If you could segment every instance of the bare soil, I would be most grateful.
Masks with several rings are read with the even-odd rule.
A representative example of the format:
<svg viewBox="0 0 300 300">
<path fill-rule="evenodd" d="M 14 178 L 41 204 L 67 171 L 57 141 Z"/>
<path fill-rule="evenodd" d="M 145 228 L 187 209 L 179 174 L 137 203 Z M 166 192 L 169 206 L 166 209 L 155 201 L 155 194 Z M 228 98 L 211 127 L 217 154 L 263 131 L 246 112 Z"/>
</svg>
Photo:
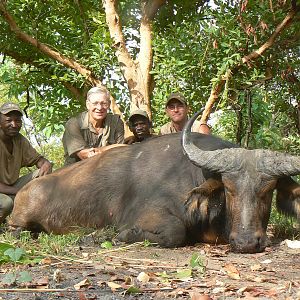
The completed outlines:
<svg viewBox="0 0 300 300">
<path fill-rule="evenodd" d="M 164 249 L 152 246 L 146 247 L 142 244 L 120 245 L 108 250 L 100 248 L 99 244 L 95 245 L 84 244 L 69 250 L 70 256 L 58 257 L 50 256 L 45 258 L 37 265 L 19 265 L 17 271 L 25 270 L 29 271 L 33 278 L 30 283 L 8 286 L 1 283 L 5 275 L 14 267 L 8 264 L 1 266 L 0 277 L 0 299 L 10 300 L 49 299 L 77 299 L 81 300 L 92 299 L 191 299 L 195 300 L 214 299 L 300 299 L 300 250 L 289 248 L 286 244 L 273 241 L 264 253 L 252 254 L 238 254 L 230 252 L 227 245 L 214 246 L 205 244 L 174 249 Z M 200 257 L 202 261 L 192 268 L 190 259 L 196 255 Z"/>
</svg>

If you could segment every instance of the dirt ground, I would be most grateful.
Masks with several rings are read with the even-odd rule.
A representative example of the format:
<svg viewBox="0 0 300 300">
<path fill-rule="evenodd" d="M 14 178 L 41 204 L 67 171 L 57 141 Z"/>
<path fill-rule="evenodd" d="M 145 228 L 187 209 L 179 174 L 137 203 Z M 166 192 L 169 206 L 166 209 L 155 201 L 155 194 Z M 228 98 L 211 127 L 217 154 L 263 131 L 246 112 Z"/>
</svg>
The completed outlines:
<svg viewBox="0 0 300 300">
<path fill-rule="evenodd" d="M 70 249 L 73 258 L 48 256 L 37 265 L 24 265 L 18 266 L 18 272 L 25 270 L 29 271 L 32 276 L 32 282 L 25 284 L 20 284 L 12 287 L 1 283 L 5 275 L 11 271 L 12 266 L 2 264 L 0 274 L 0 299 L 15 300 L 77 299 L 81 300 L 106 299 L 189 299 L 197 300 L 218 299 L 300 299 L 300 249 L 289 248 L 286 243 L 272 242 L 265 252 L 254 254 L 238 254 L 230 252 L 227 245 L 215 246 L 204 244 L 174 249 L 164 249 L 152 246 L 146 247 L 142 244 L 124 245 L 115 246 L 112 250 L 102 249 L 98 246 L 83 245 Z"/>
</svg>

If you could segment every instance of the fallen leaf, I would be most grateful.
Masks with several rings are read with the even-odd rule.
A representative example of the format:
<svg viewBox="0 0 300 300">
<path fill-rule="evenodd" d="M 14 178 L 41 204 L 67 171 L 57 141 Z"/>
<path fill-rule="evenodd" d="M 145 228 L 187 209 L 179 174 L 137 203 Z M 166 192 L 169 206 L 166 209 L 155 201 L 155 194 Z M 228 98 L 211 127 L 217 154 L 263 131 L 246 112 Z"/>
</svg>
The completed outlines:
<svg viewBox="0 0 300 300">
<path fill-rule="evenodd" d="M 145 283 L 149 282 L 150 277 L 149 276 L 147 273 L 143 272 L 142 272 L 137 276 L 137 280 L 143 283 Z"/>
<path fill-rule="evenodd" d="M 127 289 L 126 294 L 128 293 L 131 294 L 141 293 L 143 291 L 137 287 L 133 286 L 131 286 Z"/>
<path fill-rule="evenodd" d="M 212 300 L 212 298 L 207 295 L 204 295 L 197 292 L 190 292 L 189 295 L 190 293 L 191 300 Z"/>
<path fill-rule="evenodd" d="M 85 279 L 83 280 L 78 283 L 74 285 L 74 288 L 77 290 L 81 289 L 83 287 L 88 286 L 90 285 L 90 281 L 87 279 Z"/>
<path fill-rule="evenodd" d="M 124 279 L 125 286 L 126 285 L 132 285 L 133 283 L 133 278 L 130 276 L 126 276 Z"/>
<path fill-rule="evenodd" d="M 51 258 L 47 257 L 45 258 L 43 258 L 40 262 L 40 264 L 45 265 L 51 265 L 52 261 Z"/>
<path fill-rule="evenodd" d="M 110 287 L 113 292 L 117 290 L 118 289 L 122 288 L 122 286 L 113 282 L 107 282 L 108 287 Z"/>
<path fill-rule="evenodd" d="M 66 277 L 65 276 L 60 269 L 56 269 L 53 274 L 53 280 L 58 283 L 59 283 L 65 280 Z"/>
<path fill-rule="evenodd" d="M 225 266 L 223 268 L 229 277 L 233 279 L 240 279 L 240 275 L 239 272 L 236 267 L 232 264 L 225 264 Z"/>
<path fill-rule="evenodd" d="M 42 287 L 48 287 L 49 281 L 48 277 L 45 276 L 45 277 L 40 278 L 35 281 L 34 284 L 36 287 L 37 288 L 39 287 L 37 286 Z"/>
<path fill-rule="evenodd" d="M 251 271 L 257 271 L 262 269 L 262 266 L 259 264 L 255 264 L 250 266 Z"/>
<path fill-rule="evenodd" d="M 214 288 L 212 291 L 213 294 L 222 293 L 223 293 L 227 290 L 226 289 L 225 287 L 216 287 L 218 288 Z"/>
<path fill-rule="evenodd" d="M 177 270 L 176 278 L 181 280 L 190 279 L 192 275 L 192 270 L 190 269 L 185 269 L 181 270 Z"/>
</svg>

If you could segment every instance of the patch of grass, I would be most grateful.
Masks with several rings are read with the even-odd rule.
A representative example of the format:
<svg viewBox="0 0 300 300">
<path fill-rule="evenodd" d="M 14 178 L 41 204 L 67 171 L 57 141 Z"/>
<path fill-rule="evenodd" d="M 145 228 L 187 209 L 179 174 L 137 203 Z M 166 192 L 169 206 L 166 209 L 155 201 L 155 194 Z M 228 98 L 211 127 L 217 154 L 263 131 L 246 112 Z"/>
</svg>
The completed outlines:
<svg viewBox="0 0 300 300">
<path fill-rule="evenodd" d="M 272 233 L 272 234 L 275 238 L 286 239 L 299 239 L 300 237 L 300 229 L 299 224 L 296 219 L 284 215 L 279 213 L 276 208 L 276 204 L 272 205 L 272 209 L 269 223 L 269 227 Z"/>
<path fill-rule="evenodd" d="M 78 244 L 80 237 L 79 235 L 75 233 L 71 233 L 63 235 L 56 235 L 52 234 L 40 233 L 37 239 L 38 244 L 38 250 L 43 253 L 51 254 L 56 255 L 63 255 L 67 253 L 70 247 L 78 245 Z"/>
<path fill-rule="evenodd" d="M 52 255 L 67 256 L 72 255 L 75 246 L 97 246 L 101 247 L 101 244 L 113 240 L 117 233 L 115 227 L 109 227 L 99 230 L 82 228 L 78 228 L 75 232 L 63 235 L 59 235 L 40 233 L 35 239 L 29 231 L 22 231 L 17 239 L 11 232 L 5 230 L 7 229 L 4 225 L 2 228 L 2 234 L 0 234 L 0 240 L 16 247 L 22 248 L 32 256 L 41 256 Z"/>
</svg>

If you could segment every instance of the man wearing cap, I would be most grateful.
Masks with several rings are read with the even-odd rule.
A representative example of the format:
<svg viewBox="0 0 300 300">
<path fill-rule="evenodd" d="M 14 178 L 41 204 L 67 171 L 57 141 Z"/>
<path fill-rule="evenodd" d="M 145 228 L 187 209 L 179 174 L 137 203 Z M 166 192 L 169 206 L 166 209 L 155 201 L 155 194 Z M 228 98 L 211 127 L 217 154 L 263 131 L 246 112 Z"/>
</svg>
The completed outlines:
<svg viewBox="0 0 300 300">
<path fill-rule="evenodd" d="M 124 143 L 129 145 L 134 143 L 141 142 L 151 137 L 152 137 L 156 136 L 151 133 L 151 122 L 146 111 L 139 109 L 137 109 L 130 114 L 129 119 L 129 128 L 133 135 L 125 139 Z"/>
<path fill-rule="evenodd" d="M 171 120 L 171 121 L 161 127 L 160 134 L 163 135 L 182 131 L 184 126 L 188 120 L 188 116 L 189 108 L 185 98 L 182 94 L 178 93 L 172 93 L 168 98 L 166 104 L 166 113 Z M 199 121 L 195 121 L 192 127 L 192 132 L 197 132 L 205 134 L 210 134 L 210 129 L 207 124 L 201 123 Z"/>
<path fill-rule="evenodd" d="M 20 132 L 22 125 L 22 118 L 23 112 L 17 104 L 13 103 L 5 103 L 0 108 L 0 188 L 0 223 L 2 223 L 12 210 L 14 197 L 21 188 L 32 179 L 37 177 L 45 175 L 52 172 L 52 166 L 50 162 L 39 154 L 36 151 L 29 142 Z M 35 171 L 19 178 L 20 169 L 25 166 L 29 167 L 34 165 L 39 169 Z"/>
<path fill-rule="evenodd" d="M 86 159 L 102 152 L 101 147 L 107 147 L 113 144 L 123 144 L 124 140 L 124 125 L 119 115 L 108 114 L 108 110 L 110 106 L 110 95 L 107 90 L 99 87 L 93 87 L 88 92 L 86 102 L 87 111 L 81 113 L 76 117 L 71 118 L 66 124 L 62 142 L 64 147 L 65 155 L 65 165 Z"/>
</svg>

